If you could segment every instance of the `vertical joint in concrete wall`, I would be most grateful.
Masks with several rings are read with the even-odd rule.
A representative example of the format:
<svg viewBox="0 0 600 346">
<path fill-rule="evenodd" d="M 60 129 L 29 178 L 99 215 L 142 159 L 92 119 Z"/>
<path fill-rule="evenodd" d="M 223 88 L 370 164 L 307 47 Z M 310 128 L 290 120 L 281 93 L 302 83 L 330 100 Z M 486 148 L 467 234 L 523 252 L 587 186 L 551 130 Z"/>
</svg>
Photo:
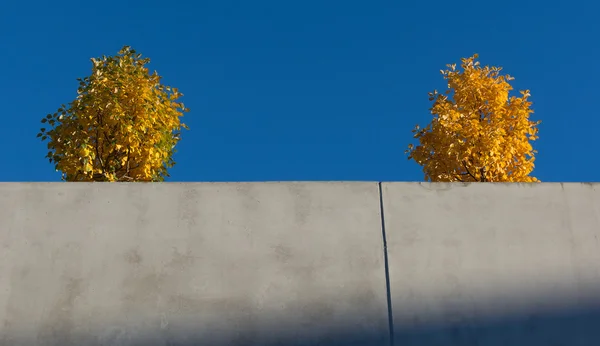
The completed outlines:
<svg viewBox="0 0 600 346">
<path fill-rule="evenodd" d="M 380 182 L 378 183 L 379 193 L 380 214 L 381 222 L 382 238 L 383 244 L 384 266 L 385 270 L 386 290 L 387 298 L 388 318 L 388 322 L 390 345 L 393 346 L 394 344 L 394 328 L 392 308 L 391 294 L 390 283 L 389 266 L 388 257 L 387 240 L 385 222 L 384 204 L 383 202 L 382 183 Z"/>
</svg>

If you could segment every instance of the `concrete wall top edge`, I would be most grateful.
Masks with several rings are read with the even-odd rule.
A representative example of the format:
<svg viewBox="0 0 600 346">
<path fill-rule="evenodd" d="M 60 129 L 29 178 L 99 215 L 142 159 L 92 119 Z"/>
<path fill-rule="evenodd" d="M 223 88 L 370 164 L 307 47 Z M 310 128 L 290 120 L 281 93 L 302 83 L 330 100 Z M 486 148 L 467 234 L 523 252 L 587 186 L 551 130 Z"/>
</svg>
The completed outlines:
<svg viewBox="0 0 600 346">
<path fill-rule="evenodd" d="M 380 183 L 384 184 L 425 185 L 444 185 L 459 186 L 482 185 L 521 185 L 526 186 L 549 185 L 600 185 L 600 182 L 551 182 L 529 183 L 490 182 L 486 183 L 465 183 L 455 182 L 451 183 L 441 182 L 402 181 L 383 181 L 339 180 L 308 181 L 296 180 L 291 181 L 228 181 L 206 182 L 167 182 L 147 183 L 125 182 L 108 183 L 98 182 L 83 182 L 77 183 L 55 182 L 0 182 L 0 186 L 11 185 L 50 185 L 67 184 L 71 185 L 75 184 L 80 185 L 100 184 L 101 185 L 144 185 L 148 184 L 157 185 L 195 185 L 199 184 L 208 185 L 254 184 L 365 184 Z"/>
<path fill-rule="evenodd" d="M 600 187 L 600 183 L 578 182 L 564 182 L 518 183 L 438 183 L 420 182 L 414 183 L 392 182 L 383 182 L 381 186 L 385 189 L 392 188 L 396 190 L 413 189 L 417 188 L 425 190 L 436 191 L 443 191 L 469 189 L 488 191 L 516 190 L 530 190 L 532 189 L 536 191 L 549 189 L 554 190 L 569 190 L 573 189 L 580 190 L 582 189 L 596 191 Z"/>
<path fill-rule="evenodd" d="M 0 186 L 7 185 L 58 185 L 62 184 L 75 185 L 91 185 L 95 184 L 104 185 L 196 185 L 200 184 L 205 185 L 223 185 L 246 184 L 376 184 L 380 182 L 376 181 L 299 181 L 227 181 L 205 182 L 160 182 L 150 183 L 128 182 L 80 182 L 76 183 L 58 182 L 0 182 Z"/>
<path fill-rule="evenodd" d="M 336 186 L 341 187 L 361 187 L 377 189 L 377 182 L 370 182 L 326 181 L 316 181 L 312 182 L 294 181 L 286 182 L 192 182 L 170 183 L 130 183 L 126 182 L 114 183 L 105 183 L 87 182 L 77 183 L 51 182 L 32 182 L 28 183 L 20 182 L 0 182 L 0 191 L 36 190 L 40 189 L 45 190 L 114 190 L 128 189 L 141 190 L 152 190 L 157 189 L 161 190 L 180 189 L 211 189 L 251 188 L 268 187 L 272 188 L 277 187 L 288 187 L 293 188 L 298 187 L 323 188 Z"/>
</svg>

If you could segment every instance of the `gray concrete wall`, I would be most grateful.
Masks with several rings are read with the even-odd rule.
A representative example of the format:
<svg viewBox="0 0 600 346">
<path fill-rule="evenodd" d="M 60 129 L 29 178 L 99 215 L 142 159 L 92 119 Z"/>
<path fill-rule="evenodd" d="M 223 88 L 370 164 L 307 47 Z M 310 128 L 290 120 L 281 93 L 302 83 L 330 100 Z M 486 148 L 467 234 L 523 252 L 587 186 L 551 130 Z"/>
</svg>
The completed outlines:
<svg viewBox="0 0 600 346">
<path fill-rule="evenodd" d="M 74 345 L 227 345 L 360 344 L 387 345 L 389 333 L 378 187 L 377 183 L 149 184 L 0 184 L 0 345 Z"/>
<path fill-rule="evenodd" d="M 383 186 L 390 280 L 396 345 L 572 345 L 600 345 L 600 184 L 446 184 L 390 183 Z"/>
<path fill-rule="evenodd" d="M 93 345 L 423 345 L 600 345 L 600 192 L 595 184 L 484 184 L 368 183 L 210 183 L 116 184 L 0 183 L 0 346 Z"/>
</svg>

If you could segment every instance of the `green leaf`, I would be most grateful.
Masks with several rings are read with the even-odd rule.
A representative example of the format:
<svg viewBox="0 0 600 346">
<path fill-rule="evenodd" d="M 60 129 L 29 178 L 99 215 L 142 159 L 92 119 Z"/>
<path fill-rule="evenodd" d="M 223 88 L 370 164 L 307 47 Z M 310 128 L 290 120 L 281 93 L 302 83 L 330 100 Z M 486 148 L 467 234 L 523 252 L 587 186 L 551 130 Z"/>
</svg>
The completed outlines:
<svg viewBox="0 0 600 346">
<path fill-rule="evenodd" d="M 40 134 L 39 132 L 36 137 L 38 138 L 42 136 L 41 132 Z"/>
<path fill-rule="evenodd" d="M 42 123 L 46 123 L 47 122 L 47 118 L 43 118 L 41 121 Z"/>
<path fill-rule="evenodd" d="M 52 117 L 51 113 L 50 115 L 49 113 L 46 117 L 46 119 L 51 119 Z"/>
<path fill-rule="evenodd" d="M 42 136 L 41 140 L 46 140 L 47 138 L 47 136 Z"/>
</svg>

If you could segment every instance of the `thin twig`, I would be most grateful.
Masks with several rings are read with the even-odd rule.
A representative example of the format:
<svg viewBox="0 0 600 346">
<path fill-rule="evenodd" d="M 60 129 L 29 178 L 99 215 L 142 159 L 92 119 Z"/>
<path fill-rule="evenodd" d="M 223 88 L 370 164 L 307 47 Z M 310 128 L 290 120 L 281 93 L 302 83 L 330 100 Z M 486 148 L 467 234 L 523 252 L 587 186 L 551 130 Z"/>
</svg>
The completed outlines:
<svg viewBox="0 0 600 346">
<path fill-rule="evenodd" d="M 466 165 L 465 161 L 463 160 L 462 162 L 463 166 L 467 172 L 469 176 L 470 175 L 476 182 L 477 180 L 477 179 L 469 170 Z"/>
</svg>

